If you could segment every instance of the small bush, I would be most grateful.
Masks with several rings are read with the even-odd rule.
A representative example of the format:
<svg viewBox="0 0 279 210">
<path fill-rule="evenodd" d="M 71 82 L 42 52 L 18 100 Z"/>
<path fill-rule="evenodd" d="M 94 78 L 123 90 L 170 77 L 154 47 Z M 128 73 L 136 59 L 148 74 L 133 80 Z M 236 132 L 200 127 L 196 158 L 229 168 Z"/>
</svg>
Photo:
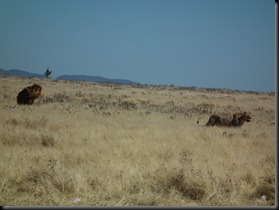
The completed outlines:
<svg viewBox="0 0 279 210">
<path fill-rule="evenodd" d="M 41 137 L 43 147 L 44 146 L 54 146 L 55 144 L 55 142 L 52 136 L 47 136 L 43 134 Z"/>
</svg>

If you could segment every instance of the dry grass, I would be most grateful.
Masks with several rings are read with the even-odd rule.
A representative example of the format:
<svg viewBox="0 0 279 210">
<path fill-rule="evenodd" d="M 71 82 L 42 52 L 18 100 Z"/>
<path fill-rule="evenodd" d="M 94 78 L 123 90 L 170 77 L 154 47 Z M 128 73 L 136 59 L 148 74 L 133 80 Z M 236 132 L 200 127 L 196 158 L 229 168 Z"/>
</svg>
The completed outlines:
<svg viewBox="0 0 279 210">
<path fill-rule="evenodd" d="M 275 96 L 271 93 L 258 93 L 223 90 L 212 90 L 155 86 L 140 86 L 86 83 L 0 76 L 1 85 L 0 94 L 0 152 L 1 156 L 0 167 L 0 206 L 274 206 L 276 202 L 275 186 Z M 197 119 L 201 116 L 201 124 L 205 124 L 212 113 L 231 114 L 240 111 L 252 111 L 252 122 L 244 124 L 241 129 L 227 128 L 209 128 L 201 127 L 196 124 Z M 34 83 L 42 85 L 42 96 L 31 106 L 20 106 L 16 104 L 16 95 L 24 87 Z"/>
</svg>

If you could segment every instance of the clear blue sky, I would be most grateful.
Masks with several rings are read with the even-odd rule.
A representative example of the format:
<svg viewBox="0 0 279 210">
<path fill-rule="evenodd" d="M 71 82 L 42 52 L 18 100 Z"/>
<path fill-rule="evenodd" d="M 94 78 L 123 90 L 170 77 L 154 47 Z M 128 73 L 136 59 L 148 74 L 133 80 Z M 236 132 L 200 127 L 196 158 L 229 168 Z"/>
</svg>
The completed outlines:
<svg viewBox="0 0 279 210">
<path fill-rule="evenodd" d="M 275 91 L 275 0 L 270 0 L 0 0 L 0 68 L 7 69 L 18 69 L 43 74 L 48 66 L 53 72 L 51 76 L 53 78 L 63 74 L 100 76 L 117 79 L 127 79 L 144 84 L 188 86 L 211 88 L 221 88 L 258 91 Z"/>
</svg>

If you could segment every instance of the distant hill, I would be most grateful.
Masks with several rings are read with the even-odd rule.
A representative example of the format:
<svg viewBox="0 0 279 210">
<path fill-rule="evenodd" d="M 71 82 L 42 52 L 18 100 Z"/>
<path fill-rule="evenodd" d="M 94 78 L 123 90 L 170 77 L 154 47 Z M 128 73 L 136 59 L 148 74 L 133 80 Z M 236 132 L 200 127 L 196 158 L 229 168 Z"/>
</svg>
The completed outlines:
<svg viewBox="0 0 279 210">
<path fill-rule="evenodd" d="M 129 80 L 117 79 L 111 79 L 98 76 L 94 76 L 80 75 L 62 75 L 57 77 L 58 80 L 65 80 L 80 81 L 93 82 L 102 83 L 106 83 L 123 84 L 139 84 L 137 83 Z"/>
<path fill-rule="evenodd" d="M 32 73 L 25 71 L 14 69 L 9 70 L 5 70 L 0 68 L 0 74 L 5 75 L 15 76 L 22 77 L 33 77 L 44 78 L 44 75 Z"/>
<path fill-rule="evenodd" d="M 81 81 L 91 82 L 104 83 L 125 84 L 140 84 L 129 80 L 117 79 L 112 79 L 96 76 L 78 75 L 62 75 L 55 78 L 58 80 L 62 80 Z M 0 68 L 0 74 L 5 75 L 15 76 L 22 77 L 30 77 L 45 78 L 45 76 L 40 74 L 31 73 L 26 71 L 14 69 L 9 70 L 5 70 Z"/>
</svg>

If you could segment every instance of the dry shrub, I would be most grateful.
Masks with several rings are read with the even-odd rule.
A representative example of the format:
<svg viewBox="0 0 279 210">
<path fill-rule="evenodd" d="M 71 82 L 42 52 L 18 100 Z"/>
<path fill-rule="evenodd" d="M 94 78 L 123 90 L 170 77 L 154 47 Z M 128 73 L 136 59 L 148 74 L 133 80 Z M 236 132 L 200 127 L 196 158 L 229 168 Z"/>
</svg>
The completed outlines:
<svg viewBox="0 0 279 210">
<path fill-rule="evenodd" d="M 20 140 L 19 137 L 12 134 L 1 133 L 0 136 L 0 141 L 3 146 L 10 146 L 19 145 L 17 144 L 22 145 L 25 137 L 23 136 L 21 136 Z"/>
<path fill-rule="evenodd" d="M 66 93 L 64 92 L 62 93 L 56 93 L 52 96 L 41 96 L 39 102 L 37 102 L 41 104 L 56 103 L 61 103 L 72 102 L 73 100 L 70 96 L 66 95 Z"/>
<path fill-rule="evenodd" d="M 255 175 L 254 177 L 250 171 L 249 173 L 247 173 L 241 177 L 241 180 L 245 182 L 249 185 L 254 186 L 256 185 L 257 181 L 255 177 Z"/>
<path fill-rule="evenodd" d="M 48 119 L 47 118 L 43 116 L 41 119 L 35 120 L 25 119 L 23 125 L 23 126 L 27 128 L 34 129 L 46 127 L 46 125 L 48 121 Z"/>
<path fill-rule="evenodd" d="M 9 176 L 8 185 L 10 190 L 16 190 L 15 196 L 24 196 L 21 194 L 28 194 L 32 201 L 31 197 L 40 194 L 46 194 L 52 191 L 50 184 L 51 182 L 57 175 L 55 167 L 56 163 L 54 158 L 49 158 L 48 160 L 42 159 L 40 155 L 39 157 L 35 158 L 35 163 L 30 162 L 27 168 L 23 166 L 18 169 L 16 173 L 9 171 L 10 175 Z"/>
<path fill-rule="evenodd" d="M 9 119 L 5 122 L 9 125 L 16 126 L 20 125 L 20 124 L 19 120 L 15 119 L 16 118 L 13 118 Z"/>
<path fill-rule="evenodd" d="M 260 178 L 260 180 L 259 184 L 256 188 L 254 193 L 252 193 L 251 197 L 257 198 L 261 198 L 262 196 L 266 196 L 266 199 L 269 205 L 275 205 L 275 178 L 274 169 L 275 171 L 274 162 L 274 158 L 266 158 L 265 160 L 266 164 L 270 163 L 270 170 L 265 171 L 265 175 Z"/>
<path fill-rule="evenodd" d="M 5 132 L 1 133 L 0 136 L 1 137 L 0 141 L 3 145 L 7 145 L 11 146 L 16 145 L 33 145 L 38 143 L 38 138 L 40 141 L 40 137 L 43 141 L 43 144 L 54 144 L 54 141 L 50 139 L 42 138 L 41 137 L 37 135 L 36 130 L 40 130 L 46 127 L 47 125 L 48 120 L 47 118 L 43 116 L 43 117 L 33 120 L 29 118 L 25 117 L 19 117 L 18 119 L 12 118 L 6 120 L 4 124 Z"/>
<path fill-rule="evenodd" d="M 269 205 L 275 205 L 275 192 L 274 183 L 273 185 L 268 183 L 261 183 L 256 189 L 254 193 L 253 195 L 252 193 L 252 197 L 259 198 L 263 197 L 261 196 L 266 196 L 266 200 L 268 201 Z"/>
<path fill-rule="evenodd" d="M 17 127 L 22 126 L 29 129 L 35 129 L 39 128 L 46 127 L 48 120 L 45 116 L 44 116 L 39 119 L 35 120 L 32 120 L 28 118 L 22 118 L 18 119 L 12 118 L 7 120 L 6 123 L 8 125 L 13 127 L 13 128 Z"/>
<path fill-rule="evenodd" d="M 61 175 L 56 178 L 53 178 L 51 181 L 52 184 L 55 189 L 62 193 L 74 193 L 76 190 L 75 182 L 72 178 L 71 176 L 63 176 L 61 179 Z"/>
<path fill-rule="evenodd" d="M 157 192 L 162 192 L 168 194 L 169 194 L 174 190 L 185 197 L 186 198 L 194 200 L 201 200 L 205 197 L 206 191 L 205 184 L 202 182 L 198 182 L 194 180 L 191 180 L 191 178 L 186 176 L 182 169 L 180 169 L 174 168 L 173 170 L 163 174 L 157 174 L 162 170 L 158 170 L 156 173 L 156 178 L 155 182 L 152 186 L 152 189 L 156 191 Z"/>
<path fill-rule="evenodd" d="M 186 150 L 180 153 L 178 161 L 181 166 L 174 168 L 170 171 L 164 166 L 155 171 L 155 176 L 156 180 L 152 187 L 156 191 L 162 191 L 165 193 L 170 193 L 174 190 L 183 196 L 188 199 L 195 200 L 201 200 L 205 197 L 206 193 L 206 181 L 202 175 L 200 170 L 194 168 L 192 161 L 192 153 Z"/>
<path fill-rule="evenodd" d="M 82 98 L 86 95 L 80 91 L 78 92 L 76 92 L 75 95 L 77 97 Z"/>
<path fill-rule="evenodd" d="M 43 193 L 54 192 L 67 193 L 71 193 L 75 192 L 76 187 L 75 186 L 75 181 L 72 177 L 68 172 L 61 168 L 58 162 L 58 159 L 54 158 L 49 158 L 43 159 L 39 157 L 35 158 L 35 162 L 28 170 L 22 178 L 20 185 L 22 189 L 24 186 L 26 190 L 31 191 L 34 187 L 39 184 L 40 188 Z"/>
<path fill-rule="evenodd" d="M 45 146 L 54 146 L 55 145 L 55 141 L 52 136 L 48 136 L 43 134 L 41 135 L 42 145 Z"/>
<path fill-rule="evenodd" d="M 33 146 L 38 144 L 39 137 L 36 135 L 32 135 L 25 131 L 23 131 L 23 132 L 19 134 L 20 133 L 6 133 L 0 134 L 0 142 L 2 145 L 9 146 Z"/>
<path fill-rule="evenodd" d="M 232 178 L 232 176 L 227 176 L 223 179 L 220 179 L 218 185 L 217 184 L 217 189 L 219 194 L 223 196 L 222 197 L 226 199 L 230 199 L 231 196 L 235 189 L 234 188 L 234 184 Z"/>
<path fill-rule="evenodd" d="M 136 105 L 133 101 L 129 101 L 123 100 L 125 101 L 120 101 L 118 105 L 120 108 L 124 109 L 128 109 L 128 110 L 132 109 L 136 109 Z"/>
<path fill-rule="evenodd" d="M 186 177 L 182 169 L 178 171 L 176 171 L 168 177 L 167 186 L 168 184 L 170 188 L 173 187 L 179 192 L 181 193 L 187 198 L 194 200 L 201 200 L 205 195 L 205 184 L 201 182 L 199 183 L 195 181 L 189 180 L 190 177 Z"/>
</svg>

